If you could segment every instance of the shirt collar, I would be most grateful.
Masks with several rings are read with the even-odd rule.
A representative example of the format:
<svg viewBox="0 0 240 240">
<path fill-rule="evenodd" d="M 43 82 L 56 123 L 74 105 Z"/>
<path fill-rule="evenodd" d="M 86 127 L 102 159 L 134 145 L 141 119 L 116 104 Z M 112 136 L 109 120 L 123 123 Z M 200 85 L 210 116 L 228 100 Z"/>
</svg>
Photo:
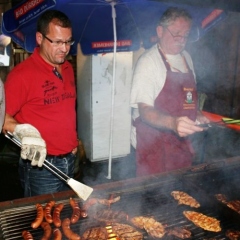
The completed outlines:
<svg viewBox="0 0 240 240">
<path fill-rule="evenodd" d="M 44 60 L 40 54 L 40 48 L 38 47 L 37 46 L 34 50 L 33 55 L 32 55 L 34 59 L 46 68 L 50 70 L 51 72 L 54 67 L 54 66 L 51 65 Z M 65 60 L 64 63 L 62 65 L 62 69 L 66 69 L 68 66 L 67 62 Z"/>
</svg>

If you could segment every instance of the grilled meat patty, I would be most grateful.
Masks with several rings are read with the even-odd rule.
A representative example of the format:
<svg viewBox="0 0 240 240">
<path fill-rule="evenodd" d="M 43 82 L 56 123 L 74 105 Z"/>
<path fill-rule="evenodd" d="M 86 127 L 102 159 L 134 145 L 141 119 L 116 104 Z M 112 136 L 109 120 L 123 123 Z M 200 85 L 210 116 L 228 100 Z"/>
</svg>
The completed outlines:
<svg viewBox="0 0 240 240">
<path fill-rule="evenodd" d="M 175 227 L 169 230 L 168 231 L 168 235 L 173 235 L 181 239 L 183 239 L 190 238 L 191 236 L 191 232 L 185 228 Z"/>
<path fill-rule="evenodd" d="M 226 231 L 226 236 L 231 240 L 239 240 L 240 238 L 240 231 L 230 229 Z"/>
<path fill-rule="evenodd" d="M 83 234 L 83 239 L 86 240 L 104 240 L 113 238 L 121 240 L 142 240 L 144 235 L 132 227 L 126 224 L 114 223 L 110 225 L 108 225 L 105 227 L 98 227 L 87 229 Z"/>
<path fill-rule="evenodd" d="M 144 229 L 147 231 L 150 236 L 154 237 L 159 238 L 163 237 L 165 233 L 165 229 L 163 225 L 159 222 L 158 222 L 153 218 L 151 217 L 138 216 L 134 217 L 130 220 L 135 226 L 139 228 Z"/>
<path fill-rule="evenodd" d="M 195 199 L 186 193 L 181 191 L 172 191 L 171 194 L 174 198 L 176 200 L 178 200 L 178 204 L 181 204 L 188 205 L 195 208 L 199 208 L 200 206 L 199 202 Z"/>
<path fill-rule="evenodd" d="M 210 231 L 217 232 L 221 231 L 220 222 L 220 221 L 215 218 L 211 217 L 209 217 L 201 213 L 196 212 L 192 211 L 184 211 L 183 213 L 188 220 L 192 221 L 195 225 L 204 229 L 205 230 Z"/>
<path fill-rule="evenodd" d="M 128 216 L 125 212 L 121 211 L 116 211 L 109 209 L 105 209 L 98 211 L 94 217 L 96 220 L 104 222 L 120 222 L 128 220 Z"/>
</svg>

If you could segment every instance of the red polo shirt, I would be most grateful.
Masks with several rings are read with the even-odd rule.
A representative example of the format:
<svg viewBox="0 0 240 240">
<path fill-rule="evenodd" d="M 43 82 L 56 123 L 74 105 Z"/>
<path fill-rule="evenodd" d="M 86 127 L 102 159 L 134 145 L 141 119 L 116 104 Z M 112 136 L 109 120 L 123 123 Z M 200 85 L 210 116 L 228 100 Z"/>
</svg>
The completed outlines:
<svg viewBox="0 0 240 240">
<path fill-rule="evenodd" d="M 39 48 L 36 48 L 30 57 L 15 67 L 9 74 L 5 83 L 6 105 L 6 113 L 12 116 L 20 123 L 28 123 L 37 128 L 46 142 L 48 154 L 55 155 L 64 154 L 72 151 L 77 145 L 76 118 L 76 111 L 75 107 L 76 101 L 76 90 L 73 69 L 70 63 L 66 61 L 62 64 L 62 81 L 53 73 L 53 67 L 43 60 L 39 53 Z"/>
</svg>

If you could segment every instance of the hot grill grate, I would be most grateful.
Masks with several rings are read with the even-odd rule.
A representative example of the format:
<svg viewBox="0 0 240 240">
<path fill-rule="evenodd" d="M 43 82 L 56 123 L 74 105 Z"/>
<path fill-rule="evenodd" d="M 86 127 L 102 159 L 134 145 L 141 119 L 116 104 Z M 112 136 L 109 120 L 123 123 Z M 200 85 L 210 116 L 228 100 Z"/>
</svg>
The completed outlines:
<svg viewBox="0 0 240 240">
<path fill-rule="evenodd" d="M 167 231 L 174 227 L 184 227 L 191 231 L 192 235 L 191 239 L 228 239 L 225 235 L 226 230 L 231 229 L 240 230 L 240 227 L 237 220 L 228 215 L 223 214 L 222 210 L 214 196 L 218 189 L 211 192 L 209 183 L 213 189 L 219 186 L 220 183 L 228 186 L 227 189 L 228 192 L 234 192 L 235 184 L 231 185 L 232 179 L 228 173 L 226 178 L 222 175 L 212 173 L 213 178 L 204 178 L 205 173 L 197 175 L 194 177 L 182 176 L 178 178 L 175 177 L 166 181 L 159 181 L 154 184 L 139 185 L 131 188 L 117 190 L 110 192 L 121 196 L 120 201 L 115 203 L 111 206 L 111 210 L 119 211 L 123 211 L 129 215 L 129 218 L 136 216 L 151 216 L 164 225 Z M 1 239 L 10 240 L 22 239 L 21 234 L 23 230 L 29 230 L 35 239 L 40 239 L 44 231 L 40 228 L 33 230 L 30 225 L 35 218 L 36 214 L 35 205 L 30 205 L 23 207 L 18 207 L 4 210 L 0 212 L 0 227 L 1 231 L 0 236 Z M 218 233 L 206 231 L 196 226 L 184 217 L 183 211 L 190 210 L 199 212 L 211 217 L 217 218 L 221 223 L 222 231 Z M 82 236 L 83 232 L 89 228 L 93 227 L 106 226 L 104 223 L 97 221 L 94 217 L 97 211 L 107 207 L 102 205 L 96 204 L 89 211 L 88 217 L 84 219 L 80 219 L 77 223 L 71 226 L 72 230 Z M 201 207 L 197 209 L 182 205 L 178 205 L 171 195 L 172 190 L 177 190 L 186 192 L 195 198 L 200 202 Z M 69 199 L 58 201 L 55 202 L 65 204 L 61 214 L 61 219 L 71 216 L 72 210 L 69 204 Z M 144 239 L 153 239 L 144 230 L 136 229 L 144 234 Z M 179 239 L 166 234 L 162 239 Z M 235 182 L 239 182 L 239 175 L 233 174 Z M 120 222 L 127 224 L 132 225 L 129 220 Z M 108 198 L 105 196 L 98 196 L 101 198 Z M 84 203 L 79 202 L 80 206 Z"/>
</svg>

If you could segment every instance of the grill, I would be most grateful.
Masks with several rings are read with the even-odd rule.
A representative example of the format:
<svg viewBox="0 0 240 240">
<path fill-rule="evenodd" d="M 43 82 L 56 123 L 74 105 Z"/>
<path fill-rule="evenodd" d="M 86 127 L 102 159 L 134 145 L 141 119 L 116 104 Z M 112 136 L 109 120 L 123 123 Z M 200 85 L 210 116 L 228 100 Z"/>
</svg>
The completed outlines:
<svg viewBox="0 0 240 240">
<path fill-rule="evenodd" d="M 184 227 L 191 231 L 192 235 L 191 239 L 229 239 L 224 235 L 228 229 L 240 230 L 240 215 L 218 201 L 213 195 L 219 193 L 225 194 L 231 200 L 235 200 L 240 199 L 240 158 L 231 158 L 207 165 L 199 165 L 195 167 L 163 174 L 141 178 L 132 179 L 95 186 L 94 191 L 91 197 L 108 198 L 110 194 L 120 195 L 121 200 L 111 205 L 111 210 L 118 211 L 123 211 L 128 214 L 129 218 L 136 216 L 151 216 L 164 225 L 167 231 L 175 227 Z M 61 219 L 71 216 L 72 210 L 69 204 L 69 198 L 73 197 L 78 201 L 80 206 L 84 203 L 74 195 L 72 191 L 58 193 L 49 195 L 44 195 L 0 203 L 0 238 L 8 240 L 13 239 L 22 239 L 21 234 L 23 230 L 29 230 L 35 239 L 40 239 L 44 231 L 40 228 L 33 230 L 30 225 L 36 216 L 35 204 L 40 202 L 43 206 L 52 199 L 59 203 L 64 203 L 64 208 L 61 213 Z M 218 233 L 206 231 L 196 226 L 184 217 L 183 210 L 197 211 L 210 217 L 214 217 L 220 220 L 222 231 Z M 107 207 L 99 204 L 94 204 L 89 210 L 87 218 L 81 218 L 76 224 L 71 225 L 71 229 L 82 236 L 83 232 L 89 228 L 107 225 L 98 221 L 94 217 L 95 213 Z M 196 209 L 183 205 L 178 205 L 171 195 L 172 190 L 177 190 L 186 192 L 200 202 L 201 207 Z M 136 229 L 144 234 L 144 239 L 152 239 L 145 230 Z M 166 234 L 162 239 L 179 239 Z M 131 225 L 130 220 L 119 222 Z"/>
</svg>

